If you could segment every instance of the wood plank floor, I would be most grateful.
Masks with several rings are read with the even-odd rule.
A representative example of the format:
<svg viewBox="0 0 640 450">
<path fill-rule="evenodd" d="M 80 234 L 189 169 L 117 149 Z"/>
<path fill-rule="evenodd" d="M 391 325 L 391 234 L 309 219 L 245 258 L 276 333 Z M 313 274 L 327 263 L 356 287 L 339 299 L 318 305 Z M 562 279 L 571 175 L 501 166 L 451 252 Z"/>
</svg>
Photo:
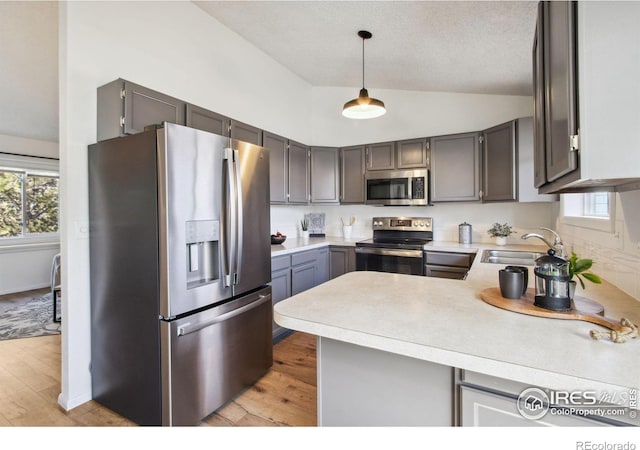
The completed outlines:
<svg viewBox="0 0 640 450">
<path fill-rule="evenodd" d="M 64 411 L 57 403 L 61 379 L 61 336 L 47 336 L 0 341 L 0 426 L 136 426 L 132 422 L 95 402 L 90 401 L 68 412 Z M 253 386 L 245 390 L 224 406 L 201 422 L 200 426 L 315 426 L 317 422 L 316 401 L 316 336 L 296 332 L 274 346 L 274 363 L 272 369 Z"/>
</svg>

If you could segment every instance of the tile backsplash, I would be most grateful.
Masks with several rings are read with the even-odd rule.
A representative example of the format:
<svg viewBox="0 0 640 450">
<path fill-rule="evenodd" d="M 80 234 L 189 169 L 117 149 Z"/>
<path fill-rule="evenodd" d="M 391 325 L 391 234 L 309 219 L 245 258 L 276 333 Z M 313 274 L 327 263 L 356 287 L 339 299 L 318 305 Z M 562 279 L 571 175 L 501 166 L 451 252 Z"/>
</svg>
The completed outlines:
<svg viewBox="0 0 640 450">
<path fill-rule="evenodd" d="M 571 225 L 563 222 L 560 207 L 555 207 L 556 227 L 562 237 L 568 252 L 573 251 L 581 258 L 590 258 L 594 260 L 592 271 L 628 294 L 640 300 L 640 191 L 632 191 L 615 194 L 615 232 L 607 232 Z"/>
</svg>

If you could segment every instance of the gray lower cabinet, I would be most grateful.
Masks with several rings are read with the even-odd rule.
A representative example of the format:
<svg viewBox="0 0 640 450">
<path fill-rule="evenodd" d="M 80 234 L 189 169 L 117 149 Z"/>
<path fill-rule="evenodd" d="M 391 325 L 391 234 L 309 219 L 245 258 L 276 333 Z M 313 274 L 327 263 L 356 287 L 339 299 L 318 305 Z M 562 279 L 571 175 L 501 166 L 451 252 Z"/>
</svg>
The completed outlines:
<svg viewBox="0 0 640 450">
<path fill-rule="evenodd" d="M 550 411 L 541 419 L 533 420 L 526 418 L 518 412 L 516 399 L 511 397 L 470 387 L 462 386 L 460 390 L 460 426 L 487 427 L 548 427 L 553 426 L 578 427 L 607 426 L 604 423 L 578 416 L 556 414 L 558 410 Z"/>
<path fill-rule="evenodd" d="M 330 268 L 330 279 L 332 279 L 349 272 L 352 272 L 356 270 L 356 260 L 355 247 L 350 247 L 346 246 L 342 247 L 336 246 L 331 246 L 329 250 L 330 262 L 329 266 Z"/>
<path fill-rule="evenodd" d="M 336 204 L 339 202 L 340 193 L 339 172 L 339 152 L 338 148 L 326 147 L 311 147 L 310 156 L 310 181 L 311 185 L 310 189 L 311 199 L 311 203 Z"/>
<path fill-rule="evenodd" d="M 122 79 L 117 79 L 97 89 L 97 140 L 100 141 L 116 137 L 142 132 L 146 126 L 156 125 L 167 122 L 185 125 L 185 107 L 186 103 L 180 100 Z"/>
<path fill-rule="evenodd" d="M 262 146 L 263 144 L 263 134 L 262 130 L 258 128 L 236 120 L 231 120 L 230 125 L 230 138 L 250 143 L 255 145 Z"/>
<path fill-rule="evenodd" d="M 431 202 L 480 201 L 480 156 L 479 133 L 465 133 L 460 134 L 434 137 L 430 138 L 430 150 L 431 154 L 430 163 L 431 170 L 430 174 Z"/>
<path fill-rule="evenodd" d="M 274 305 L 278 302 L 329 280 L 329 248 L 325 247 L 320 249 L 306 250 L 290 254 L 272 257 L 271 263 L 272 267 L 272 280 L 270 284 L 272 288 L 272 301 Z M 273 322 L 273 340 L 277 339 L 289 330 Z"/>
<path fill-rule="evenodd" d="M 365 145 L 345 147 L 340 149 L 340 203 L 345 204 L 364 204 L 365 200 Z"/>
<path fill-rule="evenodd" d="M 272 301 L 273 305 L 291 296 L 291 279 L 290 258 L 289 254 L 284 256 L 274 257 L 272 259 L 272 280 L 270 284 L 272 288 Z M 274 321 L 273 324 L 273 339 L 276 339 L 288 330 L 280 326 Z"/>
<path fill-rule="evenodd" d="M 229 118 L 214 112 L 191 104 L 186 104 L 186 126 L 213 133 L 224 136 L 229 136 L 230 130 L 230 120 Z"/>
<path fill-rule="evenodd" d="M 516 172 L 516 121 L 508 122 L 482 131 L 483 156 L 482 161 L 482 192 L 481 197 L 483 202 L 498 201 L 517 201 Z"/>
</svg>

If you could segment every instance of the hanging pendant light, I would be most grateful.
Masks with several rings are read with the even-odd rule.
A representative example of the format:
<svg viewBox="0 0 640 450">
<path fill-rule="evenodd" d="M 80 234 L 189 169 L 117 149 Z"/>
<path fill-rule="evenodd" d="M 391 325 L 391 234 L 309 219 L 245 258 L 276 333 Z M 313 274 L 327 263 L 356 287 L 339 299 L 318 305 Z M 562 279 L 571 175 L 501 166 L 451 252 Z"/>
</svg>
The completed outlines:
<svg viewBox="0 0 640 450">
<path fill-rule="evenodd" d="M 380 100 L 369 97 L 367 89 L 364 86 L 364 43 L 366 39 L 370 39 L 373 35 L 369 32 L 364 30 L 358 31 L 358 36 L 362 38 L 362 77 L 363 83 L 358 98 L 352 100 L 346 103 L 343 108 L 342 115 L 348 118 L 355 119 L 366 119 L 380 117 L 386 113 L 385 104 Z"/>
</svg>

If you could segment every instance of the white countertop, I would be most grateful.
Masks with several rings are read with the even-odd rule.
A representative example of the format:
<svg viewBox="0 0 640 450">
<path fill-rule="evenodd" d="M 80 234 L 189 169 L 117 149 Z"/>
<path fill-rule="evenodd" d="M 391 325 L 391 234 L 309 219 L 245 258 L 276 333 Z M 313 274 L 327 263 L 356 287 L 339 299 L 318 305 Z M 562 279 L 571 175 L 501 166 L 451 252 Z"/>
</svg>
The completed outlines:
<svg viewBox="0 0 640 450">
<path fill-rule="evenodd" d="M 483 289 L 498 286 L 498 272 L 504 265 L 479 262 L 482 249 L 491 248 L 546 251 L 544 247 L 525 245 L 498 247 L 489 244 L 467 245 L 434 242 L 427 247 L 438 250 L 478 252 L 466 281 L 374 272 L 352 272 L 277 303 L 274 310 L 275 321 L 284 327 L 338 340 L 521 382 L 553 389 L 610 391 L 640 387 L 640 338 L 618 345 L 608 340 L 594 341 L 589 335 L 590 329 L 603 329 L 596 325 L 581 321 L 550 319 L 519 314 L 489 305 L 480 299 L 479 294 Z M 605 281 L 602 285 L 588 284 L 586 291 L 577 290 L 576 295 L 593 299 L 604 305 L 606 316 L 617 320 L 624 317 L 640 325 L 640 302 Z M 533 267 L 530 267 L 529 287 L 533 287 Z"/>
<path fill-rule="evenodd" d="M 271 244 L 271 253 L 272 257 L 279 256 L 301 251 L 324 247 L 331 245 L 342 246 L 355 246 L 355 243 L 366 238 L 358 238 L 346 239 L 342 237 L 336 237 L 328 236 L 326 237 L 311 237 L 307 239 L 299 238 L 287 238 L 283 244 L 275 245 Z"/>
</svg>

